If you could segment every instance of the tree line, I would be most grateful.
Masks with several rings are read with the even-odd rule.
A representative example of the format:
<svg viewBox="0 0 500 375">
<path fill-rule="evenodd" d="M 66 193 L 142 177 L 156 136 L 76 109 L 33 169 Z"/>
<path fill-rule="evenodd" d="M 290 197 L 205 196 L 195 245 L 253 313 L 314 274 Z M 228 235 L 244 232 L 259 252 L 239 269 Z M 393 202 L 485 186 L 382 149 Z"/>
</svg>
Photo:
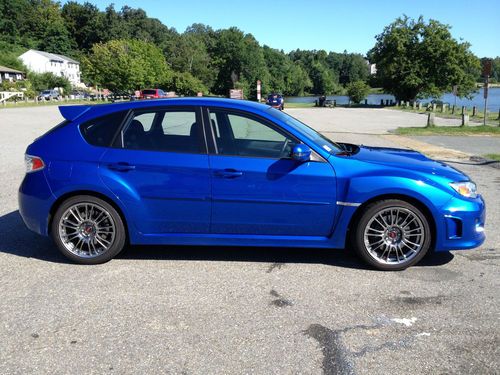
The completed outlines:
<svg viewBox="0 0 500 375">
<path fill-rule="evenodd" d="M 404 16 L 387 27 L 377 38 L 376 44 L 366 57 L 360 54 L 328 52 L 321 50 L 296 50 L 289 53 L 260 44 L 253 36 L 235 27 L 217 30 L 202 24 L 195 24 L 180 32 L 147 15 L 143 10 L 125 6 L 118 11 L 112 3 L 103 12 L 89 2 L 82 4 L 72 1 L 62 4 L 52 0 L 0 0 L 0 65 L 23 69 L 16 57 L 29 48 L 66 55 L 81 62 L 82 80 L 86 83 L 120 92 L 152 87 L 160 87 L 186 95 L 202 92 L 226 96 L 230 88 L 242 88 L 248 98 L 255 97 L 256 81 L 262 80 L 263 92 L 279 91 L 285 95 L 324 94 L 344 93 L 347 89 L 366 88 L 367 83 L 381 88 L 401 99 L 410 100 L 424 94 L 435 95 L 453 85 L 459 86 L 461 95 L 469 95 L 480 74 L 480 61 L 469 51 L 469 44 L 452 39 L 448 26 L 432 20 L 426 23 L 423 19 L 412 20 Z M 367 60 L 377 64 L 377 76 L 371 77 Z M 496 78 L 500 74 L 498 62 L 493 65 Z M 442 64 L 434 66 L 437 58 Z"/>
</svg>

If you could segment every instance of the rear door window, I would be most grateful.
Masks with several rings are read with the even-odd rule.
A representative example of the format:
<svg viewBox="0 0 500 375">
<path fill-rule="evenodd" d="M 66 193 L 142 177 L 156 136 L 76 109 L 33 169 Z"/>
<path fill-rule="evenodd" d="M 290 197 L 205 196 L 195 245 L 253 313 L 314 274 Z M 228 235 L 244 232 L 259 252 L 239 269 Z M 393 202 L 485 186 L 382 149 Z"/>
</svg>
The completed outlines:
<svg viewBox="0 0 500 375">
<path fill-rule="evenodd" d="M 199 110 L 194 108 L 171 108 L 167 109 L 160 109 L 139 111 L 134 114 L 122 132 L 123 143 L 123 147 L 127 149 L 150 151 L 179 152 L 177 153 L 206 153 L 205 141 L 199 118 Z"/>
<path fill-rule="evenodd" d="M 103 147 L 109 147 L 115 136 L 118 132 L 121 125 L 128 111 L 121 111 L 90 120 L 80 125 L 80 130 L 85 140 L 91 145 Z"/>
</svg>

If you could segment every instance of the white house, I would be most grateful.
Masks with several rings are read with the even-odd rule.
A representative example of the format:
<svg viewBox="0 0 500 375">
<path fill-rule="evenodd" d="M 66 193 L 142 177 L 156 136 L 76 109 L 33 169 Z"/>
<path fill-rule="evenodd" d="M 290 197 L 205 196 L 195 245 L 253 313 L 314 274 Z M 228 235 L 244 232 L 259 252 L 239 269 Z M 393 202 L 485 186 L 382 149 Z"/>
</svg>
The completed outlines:
<svg viewBox="0 0 500 375">
<path fill-rule="evenodd" d="M 75 86 L 82 86 L 80 79 L 80 71 L 79 62 L 65 56 L 31 49 L 19 56 L 19 57 L 28 68 L 30 70 L 37 73 L 41 73 L 50 72 L 56 75 L 65 77 Z"/>
<path fill-rule="evenodd" d="M 8 81 L 12 82 L 20 80 L 23 80 L 25 77 L 25 73 L 14 69 L 2 66 L 0 66 L 0 83 L 3 81 Z"/>
</svg>

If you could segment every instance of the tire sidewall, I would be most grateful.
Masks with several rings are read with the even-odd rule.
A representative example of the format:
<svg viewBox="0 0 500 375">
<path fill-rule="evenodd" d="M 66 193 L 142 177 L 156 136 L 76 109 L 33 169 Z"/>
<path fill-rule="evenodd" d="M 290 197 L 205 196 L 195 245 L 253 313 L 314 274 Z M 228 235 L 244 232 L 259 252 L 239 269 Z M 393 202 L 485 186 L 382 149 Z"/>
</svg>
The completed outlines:
<svg viewBox="0 0 500 375">
<path fill-rule="evenodd" d="M 97 264 L 104 263 L 110 260 L 123 250 L 126 240 L 125 228 L 121 217 L 113 206 L 103 200 L 93 196 L 85 195 L 72 197 L 66 200 L 58 207 L 51 224 L 51 237 L 64 256 L 77 263 L 84 264 Z M 98 205 L 105 209 L 111 216 L 114 221 L 116 229 L 115 238 L 111 247 L 104 253 L 92 258 L 86 258 L 80 257 L 68 250 L 64 245 L 59 234 L 59 223 L 64 212 L 70 207 L 80 203 L 90 203 Z"/>
<path fill-rule="evenodd" d="M 418 263 L 426 254 L 431 247 L 432 239 L 432 234 L 428 218 L 424 215 L 422 211 L 413 205 L 407 202 L 399 200 L 385 200 L 383 201 L 376 202 L 366 208 L 360 219 L 356 229 L 354 241 L 355 250 L 363 260 L 372 266 L 380 270 L 395 271 L 403 270 Z M 418 216 L 422 223 L 424 228 L 424 241 L 418 254 L 412 259 L 406 263 L 400 264 L 387 264 L 381 263 L 374 259 L 366 247 L 364 240 L 364 235 L 365 229 L 371 218 L 378 212 L 384 209 L 391 208 L 403 208 L 409 210 L 413 213 Z"/>
</svg>

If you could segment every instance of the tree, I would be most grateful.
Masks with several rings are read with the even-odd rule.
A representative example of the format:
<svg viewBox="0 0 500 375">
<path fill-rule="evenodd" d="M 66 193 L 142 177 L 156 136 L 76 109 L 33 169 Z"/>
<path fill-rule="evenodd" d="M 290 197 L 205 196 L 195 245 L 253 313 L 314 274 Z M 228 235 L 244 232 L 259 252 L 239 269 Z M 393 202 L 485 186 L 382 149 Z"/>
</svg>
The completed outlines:
<svg viewBox="0 0 500 375">
<path fill-rule="evenodd" d="M 210 54 L 212 59 L 219 69 L 216 81 L 213 87 L 214 94 L 227 95 L 230 89 L 237 87 L 242 88 L 246 97 L 255 97 L 256 87 L 256 82 L 259 78 L 265 86 L 267 82 L 269 73 L 268 73 L 262 49 L 251 34 L 245 34 L 237 28 L 233 27 L 228 29 L 220 30 L 216 34 L 216 41 L 213 49 Z"/>
<path fill-rule="evenodd" d="M 71 89 L 71 84 L 67 78 L 60 76 L 55 75 L 49 72 L 38 74 L 40 73 L 28 72 L 27 79 L 30 83 L 33 90 L 37 92 L 44 90 L 58 88 L 62 88 L 64 94 L 68 94 Z"/>
<path fill-rule="evenodd" d="M 174 72 L 168 79 L 160 84 L 161 87 L 169 91 L 175 91 L 178 95 L 192 96 L 196 96 L 198 92 L 202 92 L 204 94 L 208 94 L 208 90 L 206 86 L 198 79 L 187 72 L 179 73 L 181 72 Z"/>
<path fill-rule="evenodd" d="M 359 80 L 349 83 L 347 86 L 347 94 L 349 97 L 350 101 L 351 101 L 357 104 L 361 102 L 369 94 L 370 88 L 364 81 Z"/>
<path fill-rule="evenodd" d="M 191 32 L 186 32 L 173 38 L 173 44 L 169 52 L 166 56 L 167 60 L 174 70 L 181 72 L 185 72 L 189 73 L 193 76 L 202 81 L 205 86 L 211 87 L 215 81 L 217 76 L 217 71 L 213 64 L 202 36 Z"/>
<path fill-rule="evenodd" d="M 92 47 L 91 54 L 83 59 L 83 63 L 82 70 L 86 78 L 91 84 L 102 86 L 114 91 L 128 91 L 132 90 L 158 86 L 159 83 L 167 80 L 171 72 L 166 63 L 162 51 L 157 47 L 151 43 L 137 40 L 114 40 L 106 43 L 96 44 Z"/>
<path fill-rule="evenodd" d="M 314 94 L 326 95 L 335 93 L 338 89 L 334 79 L 333 75 L 329 69 L 319 62 L 314 62 L 311 67 L 310 76 L 313 86 L 312 90 Z"/>
<path fill-rule="evenodd" d="M 446 92 L 451 92 L 453 85 L 458 85 L 458 95 L 461 97 L 470 95 L 475 89 L 475 79 L 480 68 L 479 61 L 472 53 L 468 42 L 459 42 L 450 35 L 450 27 L 434 20 L 427 22 L 421 17 L 416 21 L 405 16 L 396 20 L 386 27 L 382 33 L 376 36 L 376 44 L 369 53 L 369 61 L 377 65 L 377 78 L 386 91 L 393 94 L 397 100 L 411 101 L 417 98 L 430 96 L 437 97 Z"/>
<path fill-rule="evenodd" d="M 89 51 L 93 45 L 101 41 L 104 36 L 104 14 L 94 5 L 87 2 L 83 4 L 80 4 L 74 1 L 68 1 L 62 8 L 61 13 L 69 32 L 73 37 L 79 50 Z"/>
<path fill-rule="evenodd" d="M 338 78 L 338 82 L 343 85 L 360 80 L 366 81 L 369 77 L 369 66 L 367 60 L 360 54 L 349 53 L 345 50 L 344 53 L 340 53 L 330 52 L 326 60 L 328 66 Z"/>
</svg>

